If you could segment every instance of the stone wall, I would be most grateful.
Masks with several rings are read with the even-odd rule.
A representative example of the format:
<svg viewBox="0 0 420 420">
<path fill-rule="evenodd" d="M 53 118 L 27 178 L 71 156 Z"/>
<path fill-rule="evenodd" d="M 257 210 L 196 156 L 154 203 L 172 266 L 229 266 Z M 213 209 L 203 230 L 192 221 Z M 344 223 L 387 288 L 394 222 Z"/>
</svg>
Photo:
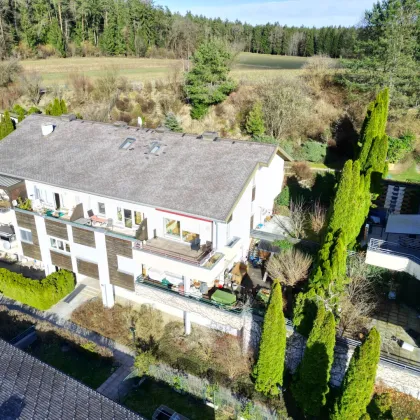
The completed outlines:
<svg viewBox="0 0 420 420">
<path fill-rule="evenodd" d="M 376 381 L 377 384 L 381 384 L 420 399 L 420 374 L 415 373 L 393 365 L 381 360 L 378 366 Z M 355 350 L 341 345 L 335 346 L 335 357 L 331 372 L 330 384 L 334 387 L 340 386 L 351 358 Z M 294 374 L 303 356 L 306 343 L 306 339 L 298 333 L 294 332 L 288 338 L 286 358 L 286 365 L 288 370 Z"/>
</svg>

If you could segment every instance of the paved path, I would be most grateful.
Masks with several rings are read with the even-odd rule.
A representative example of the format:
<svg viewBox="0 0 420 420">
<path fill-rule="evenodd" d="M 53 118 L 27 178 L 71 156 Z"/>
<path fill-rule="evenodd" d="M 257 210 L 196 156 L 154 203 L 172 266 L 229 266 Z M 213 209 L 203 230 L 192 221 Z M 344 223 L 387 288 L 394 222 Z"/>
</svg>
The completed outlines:
<svg viewBox="0 0 420 420">
<path fill-rule="evenodd" d="M 129 381 L 124 382 L 124 379 L 131 373 L 132 369 L 133 362 L 133 358 L 127 355 L 127 359 L 126 364 L 121 365 L 101 386 L 97 388 L 98 392 L 111 399 L 118 402 L 130 391 L 131 387 L 131 382 Z"/>
</svg>

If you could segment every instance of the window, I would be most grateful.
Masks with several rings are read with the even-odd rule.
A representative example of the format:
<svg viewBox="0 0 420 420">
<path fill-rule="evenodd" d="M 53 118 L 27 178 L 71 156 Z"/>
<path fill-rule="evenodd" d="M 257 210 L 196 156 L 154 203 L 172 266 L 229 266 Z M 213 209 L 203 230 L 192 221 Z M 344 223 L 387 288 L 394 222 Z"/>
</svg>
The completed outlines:
<svg viewBox="0 0 420 420">
<path fill-rule="evenodd" d="M 182 230 L 182 235 L 183 241 L 187 242 L 192 243 L 197 239 L 199 239 L 199 234 L 194 233 Z"/>
<path fill-rule="evenodd" d="M 105 209 L 105 204 L 103 203 L 98 202 L 98 213 L 104 215 L 106 214 Z"/>
<path fill-rule="evenodd" d="M 57 251 L 65 253 L 70 253 L 70 244 L 66 241 L 60 240 L 62 239 L 52 238 L 50 236 L 50 248 L 56 251 Z"/>
<path fill-rule="evenodd" d="M 126 150 L 130 149 L 130 148 L 135 141 L 137 139 L 132 138 L 128 138 L 121 144 L 120 149 Z"/>
<path fill-rule="evenodd" d="M 137 211 L 134 211 L 134 221 L 135 225 L 139 225 L 141 224 L 143 220 L 142 213 Z"/>
<path fill-rule="evenodd" d="M 181 230 L 180 221 L 165 218 L 164 220 L 165 226 L 165 232 L 167 235 L 175 237 L 180 238 L 181 234 Z"/>
<path fill-rule="evenodd" d="M 117 217 L 118 221 L 122 222 L 122 209 L 119 207 L 117 207 Z"/>
<path fill-rule="evenodd" d="M 130 228 L 132 228 L 133 223 L 132 222 L 132 211 L 130 210 L 124 209 L 124 223 L 125 227 Z"/>
<path fill-rule="evenodd" d="M 33 243 L 32 234 L 30 230 L 20 229 L 21 240 L 22 242 L 31 243 L 31 244 Z"/>
<path fill-rule="evenodd" d="M 255 201 L 256 193 L 256 186 L 253 186 L 252 191 L 252 201 Z"/>
</svg>

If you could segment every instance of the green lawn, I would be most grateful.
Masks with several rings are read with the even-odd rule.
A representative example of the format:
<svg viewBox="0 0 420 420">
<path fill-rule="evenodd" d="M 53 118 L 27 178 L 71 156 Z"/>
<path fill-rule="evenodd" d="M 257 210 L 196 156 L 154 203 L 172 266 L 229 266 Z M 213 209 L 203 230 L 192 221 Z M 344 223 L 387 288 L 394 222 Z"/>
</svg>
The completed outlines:
<svg viewBox="0 0 420 420">
<path fill-rule="evenodd" d="M 260 69 L 264 68 L 271 69 L 275 69 L 296 70 L 301 69 L 303 65 L 307 62 L 307 58 L 302 57 L 286 56 L 271 55 L 267 54 L 245 53 L 240 53 L 235 63 L 235 68 L 241 68 Z"/>
<path fill-rule="evenodd" d="M 20 334 L 33 325 L 28 321 L 20 320 L 15 317 L 10 315 L 7 311 L 0 311 L 0 337 L 4 340 L 9 341 L 16 337 L 16 336 Z"/>
<path fill-rule="evenodd" d="M 77 345 L 65 340 L 53 333 L 50 332 L 46 333 L 38 333 L 38 340 L 25 350 L 26 351 L 46 363 L 76 379 L 88 386 L 94 389 L 98 388 L 115 370 L 116 366 L 113 359 L 104 357 L 84 349 Z"/>
<path fill-rule="evenodd" d="M 185 416 L 191 420 L 215 420 L 215 411 L 206 405 L 201 401 L 191 396 L 180 394 L 175 391 L 169 386 L 163 383 L 157 382 L 151 379 L 147 379 L 140 387 L 130 392 L 123 401 L 124 405 L 147 418 L 152 418 L 154 412 L 160 405 L 164 405 L 174 410 L 180 414 Z"/>
<path fill-rule="evenodd" d="M 392 173 L 392 171 L 391 170 L 387 176 L 387 179 L 390 179 L 398 181 L 420 182 L 420 174 L 416 169 L 416 165 L 414 162 L 408 169 L 403 172 L 399 173 Z"/>
</svg>

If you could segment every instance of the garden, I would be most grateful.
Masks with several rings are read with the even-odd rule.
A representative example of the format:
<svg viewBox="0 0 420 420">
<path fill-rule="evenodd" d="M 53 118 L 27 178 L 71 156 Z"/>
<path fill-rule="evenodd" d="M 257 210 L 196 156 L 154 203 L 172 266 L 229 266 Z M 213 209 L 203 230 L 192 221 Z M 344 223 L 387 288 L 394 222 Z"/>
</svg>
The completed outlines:
<svg viewBox="0 0 420 420">
<path fill-rule="evenodd" d="M 4 306 L 0 306 L 0 338 L 8 341 L 12 340 L 32 327 L 36 336 L 34 342 L 24 349 L 28 353 L 94 389 L 98 388 L 118 367 L 113 357 L 112 351 L 104 347 L 98 345 L 63 328 L 56 327 L 46 321 L 41 321 L 29 315 L 16 310 L 11 310 Z"/>
</svg>

